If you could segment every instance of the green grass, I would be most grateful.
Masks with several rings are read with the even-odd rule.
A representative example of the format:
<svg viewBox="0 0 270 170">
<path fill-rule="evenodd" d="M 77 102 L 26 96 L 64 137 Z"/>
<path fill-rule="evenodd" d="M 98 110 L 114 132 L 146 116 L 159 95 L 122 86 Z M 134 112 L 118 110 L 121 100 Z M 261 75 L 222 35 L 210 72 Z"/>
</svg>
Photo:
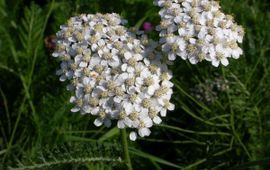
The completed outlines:
<svg viewBox="0 0 270 170">
<path fill-rule="evenodd" d="M 152 6 L 152 0 L 82 0 L 70 1 L 64 0 L 52 1 L 34 1 L 30 3 L 23 0 L 0 0 L 0 165 L 0 169 L 109 169 L 125 169 L 122 154 L 120 140 L 120 131 L 115 128 L 109 129 L 104 127 L 98 128 L 94 126 L 92 117 L 69 112 L 71 106 L 68 100 L 70 95 L 65 89 L 65 85 L 59 82 L 55 72 L 58 67 L 58 63 L 51 55 L 52 50 L 45 46 L 44 39 L 56 32 L 61 24 L 65 23 L 68 18 L 79 13 L 115 12 L 129 20 L 129 25 L 140 25 L 144 21 L 149 21 L 155 24 L 159 23 L 158 9 Z M 230 65 L 226 67 L 213 68 L 209 63 L 201 63 L 195 66 L 183 61 L 179 61 L 171 68 L 174 74 L 173 82 L 175 82 L 173 100 L 176 106 L 176 110 L 169 113 L 160 126 L 153 127 L 151 136 L 129 143 L 128 151 L 131 157 L 133 169 L 249 169 L 267 169 L 270 155 L 270 65 L 270 14 L 269 9 L 270 3 L 265 0 L 220 0 L 223 11 L 234 15 L 237 22 L 243 26 L 246 32 L 243 45 L 244 55 L 237 60 L 230 60 Z M 209 87 L 209 83 L 218 79 L 226 83 L 228 87 L 224 90 L 214 90 Z M 200 99 L 193 96 L 191 91 L 199 87 L 208 93 L 202 93 Z M 215 100 L 206 101 L 206 94 Z"/>
</svg>

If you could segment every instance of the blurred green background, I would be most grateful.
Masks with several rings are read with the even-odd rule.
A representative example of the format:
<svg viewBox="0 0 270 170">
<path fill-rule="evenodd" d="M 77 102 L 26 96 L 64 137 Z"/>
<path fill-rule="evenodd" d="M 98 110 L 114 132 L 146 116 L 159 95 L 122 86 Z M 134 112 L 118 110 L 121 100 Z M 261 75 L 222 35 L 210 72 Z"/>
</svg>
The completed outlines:
<svg viewBox="0 0 270 170">
<path fill-rule="evenodd" d="M 54 74 L 60 64 L 51 56 L 54 46 L 52 39 L 53 35 L 59 30 L 59 26 L 63 24 L 72 16 L 82 13 L 118 13 L 129 22 L 129 26 L 140 26 L 145 22 L 150 22 L 154 25 L 159 24 L 158 8 L 154 6 L 152 0 L 61 0 L 57 1 L 41 0 L 32 1 L 20 0 L 0 0 L 0 169 L 126 169 L 123 164 L 119 130 L 115 128 L 98 128 L 93 125 L 94 118 L 70 112 L 71 106 L 68 101 L 71 94 L 66 91 L 65 84 L 59 82 L 58 77 Z M 270 167 L 270 58 L 269 54 L 270 32 L 270 3 L 265 0 L 220 0 L 224 12 L 233 14 L 237 22 L 244 27 L 246 32 L 243 45 L 244 55 L 237 60 L 230 60 L 229 66 L 225 67 L 214 68 L 208 63 L 200 63 L 195 66 L 183 61 L 178 61 L 171 68 L 174 74 L 174 89 L 173 102 L 176 106 L 176 110 L 169 113 L 160 126 L 153 127 L 151 135 L 145 138 L 140 138 L 135 142 L 129 142 L 129 151 L 134 169 L 258 169 L 266 169 Z M 155 38 L 157 34 L 150 32 L 151 36 Z"/>
</svg>

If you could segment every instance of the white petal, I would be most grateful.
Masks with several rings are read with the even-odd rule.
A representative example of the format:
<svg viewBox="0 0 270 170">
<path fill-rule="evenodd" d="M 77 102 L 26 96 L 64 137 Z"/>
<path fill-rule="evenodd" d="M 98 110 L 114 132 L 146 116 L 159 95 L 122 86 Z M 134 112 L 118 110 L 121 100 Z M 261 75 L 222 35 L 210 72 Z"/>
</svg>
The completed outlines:
<svg viewBox="0 0 270 170">
<path fill-rule="evenodd" d="M 91 113 L 93 115 L 97 115 L 100 109 L 98 108 L 100 107 L 94 107 L 96 108 L 92 108 Z"/>
<path fill-rule="evenodd" d="M 152 119 L 151 119 L 148 117 L 144 119 L 144 121 L 145 127 L 149 127 L 148 128 L 153 126 L 153 122 Z"/>
<path fill-rule="evenodd" d="M 146 78 L 150 76 L 151 75 L 150 72 L 145 69 L 141 71 L 143 72 L 140 73 L 140 75 L 142 78 Z"/>
<path fill-rule="evenodd" d="M 119 51 L 119 50 L 115 48 L 114 49 L 112 45 L 108 44 L 109 47 L 110 45 L 109 49 L 111 49 L 111 53 L 114 54 L 118 53 Z"/>
<path fill-rule="evenodd" d="M 238 48 L 240 49 L 234 50 L 233 49 L 232 56 L 234 59 L 238 59 L 243 52 L 242 49 Z"/>
<path fill-rule="evenodd" d="M 127 91 L 129 93 L 127 94 L 132 94 L 136 92 L 136 88 L 134 86 L 130 86 L 132 87 L 129 87 Z"/>
<path fill-rule="evenodd" d="M 127 66 L 126 62 L 125 64 L 122 64 L 121 69 L 122 71 L 126 71 L 127 67 Z"/>
<path fill-rule="evenodd" d="M 197 61 L 196 57 L 193 56 L 189 58 L 190 63 L 193 64 L 197 64 L 198 63 L 198 59 Z"/>
<path fill-rule="evenodd" d="M 83 89 L 84 88 L 78 88 L 75 92 L 76 97 L 78 98 L 82 98 L 84 94 Z"/>
<path fill-rule="evenodd" d="M 149 86 L 148 90 L 147 88 L 147 92 L 149 95 L 153 95 L 156 89 L 152 86 Z"/>
<path fill-rule="evenodd" d="M 59 79 L 59 80 L 63 82 L 64 81 L 66 80 L 66 76 L 65 75 L 61 75 Z"/>
<path fill-rule="evenodd" d="M 113 110 L 115 111 L 110 111 L 109 113 L 111 118 L 113 119 L 117 119 L 119 114 L 119 111 L 117 110 Z"/>
<path fill-rule="evenodd" d="M 132 127 L 132 122 L 133 124 L 132 120 L 130 120 L 127 116 L 124 120 L 125 125 L 129 126 L 127 127 Z"/>
<path fill-rule="evenodd" d="M 170 81 L 166 80 L 164 80 L 161 84 L 162 86 L 169 87 L 173 87 L 174 84 Z"/>
<path fill-rule="evenodd" d="M 95 50 L 99 47 L 98 46 L 97 44 L 92 44 L 91 47 L 92 51 L 97 51 Z"/>
<path fill-rule="evenodd" d="M 84 107 L 83 105 L 83 111 L 87 113 L 90 113 L 91 111 L 91 107 L 89 105 L 85 105 Z"/>
<path fill-rule="evenodd" d="M 150 65 L 150 61 L 146 58 L 143 60 L 146 66 L 149 66 Z"/>
<path fill-rule="evenodd" d="M 113 98 L 114 102 L 119 103 L 121 103 L 122 99 L 122 97 L 117 96 Z"/>
<path fill-rule="evenodd" d="M 94 124 L 95 126 L 99 127 L 103 124 L 103 120 L 99 119 L 101 118 L 96 118 L 98 119 L 95 119 Z"/>
<path fill-rule="evenodd" d="M 124 55 L 125 59 L 128 60 L 132 57 L 132 54 L 129 52 L 125 52 Z"/>
<path fill-rule="evenodd" d="M 109 65 L 114 68 L 119 66 L 120 65 L 120 61 L 118 60 L 114 60 L 110 62 L 109 61 Z"/>
<path fill-rule="evenodd" d="M 137 135 L 136 132 L 131 132 L 129 135 L 130 140 L 135 141 L 137 139 Z"/>
<path fill-rule="evenodd" d="M 167 31 L 172 33 L 173 32 L 177 31 L 177 27 L 178 28 L 175 24 L 171 24 L 167 30 Z"/>
<path fill-rule="evenodd" d="M 80 62 L 79 66 L 82 67 L 87 67 L 87 62 Z"/>
<path fill-rule="evenodd" d="M 160 112 L 160 114 L 162 117 L 166 117 L 167 111 L 166 109 L 162 109 Z"/>
<path fill-rule="evenodd" d="M 136 80 L 135 84 L 138 86 L 142 85 L 143 83 L 143 79 L 141 77 L 137 77 Z"/>
<path fill-rule="evenodd" d="M 194 38 L 190 38 L 189 41 L 191 44 L 195 44 L 196 43 L 196 39 Z"/>
<path fill-rule="evenodd" d="M 102 39 L 98 41 L 98 46 L 104 46 L 105 44 L 104 39 L 103 41 Z"/>
<path fill-rule="evenodd" d="M 117 78 L 117 82 L 121 83 L 120 84 L 124 83 L 127 78 L 129 77 L 128 74 L 129 73 L 124 73 L 120 74 Z"/>
<path fill-rule="evenodd" d="M 94 88 L 92 92 L 91 96 L 97 98 L 101 95 L 99 94 L 103 91 L 98 87 L 96 88 Z"/>
<path fill-rule="evenodd" d="M 121 129 L 125 128 L 125 125 L 124 120 L 118 120 L 117 125 L 117 127 Z"/>
<path fill-rule="evenodd" d="M 227 66 L 229 63 L 227 58 L 223 58 L 221 61 L 221 63 L 225 66 Z"/>
<path fill-rule="evenodd" d="M 138 130 L 138 132 L 141 137 L 148 136 L 150 135 L 151 131 L 147 128 L 142 128 Z"/>
<path fill-rule="evenodd" d="M 170 52 L 168 55 L 168 59 L 172 61 L 176 59 L 176 57 L 174 53 Z"/>
<path fill-rule="evenodd" d="M 108 65 L 108 61 L 106 60 L 101 60 L 100 64 L 103 66 L 107 66 Z"/>
<path fill-rule="evenodd" d="M 215 59 L 216 60 L 212 60 L 212 65 L 216 67 L 218 67 L 220 62 L 219 61 Z"/>
<path fill-rule="evenodd" d="M 180 23 L 182 21 L 182 17 L 178 16 L 177 15 L 174 19 L 175 24 L 176 23 Z"/>
<path fill-rule="evenodd" d="M 148 117 L 148 109 L 144 108 L 141 108 L 140 114 L 142 114 L 139 116 L 143 117 L 141 116 L 145 117 L 147 115 Z"/>
<path fill-rule="evenodd" d="M 71 102 L 69 103 L 74 103 L 76 101 L 76 97 L 72 96 L 69 101 Z"/>
<path fill-rule="evenodd" d="M 175 105 L 171 103 L 170 103 L 167 109 L 171 111 L 175 109 Z"/>
<path fill-rule="evenodd" d="M 55 53 L 52 53 L 53 58 L 54 57 L 58 57 L 60 54 L 57 52 L 53 52 Z"/>
<path fill-rule="evenodd" d="M 68 79 L 71 79 L 73 77 L 74 73 L 73 71 L 69 71 L 65 74 Z"/>
<path fill-rule="evenodd" d="M 111 123 L 112 124 L 110 119 L 105 119 L 104 124 L 106 127 L 111 127 Z"/>
<path fill-rule="evenodd" d="M 139 54 L 135 54 L 134 57 L 136 58 L 137 62 L 138 60 L 142 60 L 143 58 L 143 56 Z"/>
<path fill-rule="evenodd" d="M 184 28 L 180 28 L 179 30 L 178 28 L 178 33 L 181 37 L 182 36 L 186 34 L 186 30 Z"/>
<path fill-rule="evenodd" d="M 128 67 L 127 70 L 128 73 L 132 73 L 136 70 L 132 67 Z"/>
<path fill-rule="evenodd" d="M 162 46 L 162 51 L 167 52 L 169 52 L 171 48 L 171 46 L 167 43 L 163 45 Z M 164 39 L 164 42 L 159 42 L 162 43 L 166 42 L 166 39 Z M 162 38 L 162 40 L 163 40 L 163 39 Z"/>
<path fill-rule="evenodd" d="M 153 122 L 156 124 L 160 124 L 162 121 L 160 117 L 156 116 L 155 118 L 154 116 Z"/>
<path fill-rule="evenodd" d="M 133 112 L 133 107 L 131 103 L 128 103 L 123 106 L 127 114 L 131 114 L 129 113 Z"/>
<path fill-rule="evenodd" d="M 90 61 L 90 66 L 94 67 L 95 66 L 100 63 L 100 60 L 102 60 L 98 57 L 92 57 Z"/>
<path fill-rule="evenodd" d="M 86 77 L 84 77 L 83 80 L 83 84 L 85 85 L 89 84 L 90 80 L 90 78 Z"/>
<path fill-rule="evenodd" d="M 133 48 L 133 44 L 129 43 L 127 43 L 128 48 L 131 49 Z"/>
<path fill-rule="evenodd" d="M 76 112 L 80 111 L 80 108 L 79 107 L 75 107 L 71 109 L 71 112 Z"/>
<path fill-rule="evenodd" d="M 138 128 L 140 123 L 138 120 L 134 120 L 132 123 L 132 127 L 134 128 Z"/>
<path fill-rule="evenodd" d="M 77 71 L 76 69 L 74 75 L 77 77 L 81 77 L 82 75 L 82 70 L 77 69 Z"/>
<path fill-rule="evenodd" d="M 77 57 L 76 55 L 74 59 L 75 63 L 79 63 L 81 61 L 82 57 L 82 55 L 77 55 Z"/>
<path fill-rule="evenodd" d="M 140 112 L 142 108 L 141 108 L 139 104 L 133 104 L 134 106 L 134 108 L 136 112 Z"/>
</svg>

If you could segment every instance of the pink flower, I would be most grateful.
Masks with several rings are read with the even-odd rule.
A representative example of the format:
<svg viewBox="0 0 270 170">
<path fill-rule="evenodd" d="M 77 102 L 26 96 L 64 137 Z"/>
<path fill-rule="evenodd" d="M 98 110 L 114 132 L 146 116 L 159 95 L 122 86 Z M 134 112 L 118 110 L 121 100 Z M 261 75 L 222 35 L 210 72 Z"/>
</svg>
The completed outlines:
<svg viewBox="0 0 270 170">
<path fill-rule="evenodd" d="M 143 28 L 145 32 L 151 32 L 153 30 L 154 26 L 153 27 L 152 23 L 148 22 L 144 22 L 143 24 Z"/>
</svg>

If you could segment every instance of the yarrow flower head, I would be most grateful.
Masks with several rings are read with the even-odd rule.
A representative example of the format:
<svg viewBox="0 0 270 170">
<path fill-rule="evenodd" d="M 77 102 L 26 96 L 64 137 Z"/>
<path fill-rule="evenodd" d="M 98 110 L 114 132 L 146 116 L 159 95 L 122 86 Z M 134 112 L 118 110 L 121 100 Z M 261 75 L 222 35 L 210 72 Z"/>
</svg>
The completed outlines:
<svg viewBox="0 0 270 170">
<path fill-rule="evenodd" d="M 154 54 L 155 48 L 143 45 L 143 38 L 137 38 L 137 35 L 127 30 L 123 25 L 127 22 L 120 18 L 118 14 L 110 14 L 82 15 L 70 18 L 67 24 L 60 27 L 61 29 L 57 34 L 57 48 L 52 55 L 61 59 L 60 69 L 56 72 L 60 77 L 60 81 L 68 81 L 67 89 L 75 94 L 69 100 L 75 106 L 70 110 L 73 112 L 79 112 L 82 114 L 89 114 L 96 117 L 94 124 L 98 126 L 104 125 L 108 127 L 112 126 L 112 120 L 115 120 L 118 128 L 128 128 L 133 129 L 129 135 L 131 140 L 136 140 L 137 136 L 143 137 L 151 134 L 150 128 L 155 124 L 161 123 L 161 117 L 165 117 L 167 110 L 173 110 L 174 106 L 170 101 L 173 85 L 170 81 L 172 76 L 166 65 L 162 63 L 159 56 L 155 57 L 151 59 L 150 54 Z"/>
<path fill-rule="evenodd" d="M 204 60 L 211 62 L 213 66 L 218 67 L 220 63 L 226 66 L 229 64 L 228 59 L 231 57 L 237 59 L 243 53 L 241 48 L 237 44 L 242 43 L 244 34 L 243 28 L 235 23 L 231 15 L 226 15 L 220 11 L 219 3 L 213 0 L 155 0 L 154 4 L 160 7 L 159 15 L 161 16 L 161 21 L 159 26 L 157 26 L 157 30 L 160 31 L 160 43 L 162 43 L 162 51 L 168 54 L 168 60 L 175 60 L 178 56 L 185 60 L 188 59 L 192 65 Z"/>
</svg>

